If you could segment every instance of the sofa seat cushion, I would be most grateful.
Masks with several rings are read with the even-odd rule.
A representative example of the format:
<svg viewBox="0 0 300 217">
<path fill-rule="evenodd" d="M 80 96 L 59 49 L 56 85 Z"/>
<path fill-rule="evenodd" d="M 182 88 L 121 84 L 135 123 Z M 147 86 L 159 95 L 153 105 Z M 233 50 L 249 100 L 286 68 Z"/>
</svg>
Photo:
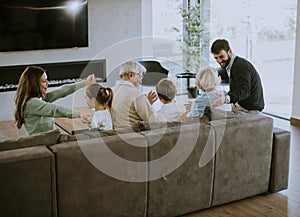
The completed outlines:
<svg viewBox="0 0 300 217">
<path fill-rule="evenodd" d="M 56 130 L 53 130 L 37 134 L 30 136 L 23 137 L 16 139 L 7 139 L 1 142 L 0 143 L 0 151 L 16 149 L 29 147 L 40 146 L 49 146 L 57 143 L 59 139 L 60 135 L 60 131 L 58 129 L 54 129 Z"/>
</svg>

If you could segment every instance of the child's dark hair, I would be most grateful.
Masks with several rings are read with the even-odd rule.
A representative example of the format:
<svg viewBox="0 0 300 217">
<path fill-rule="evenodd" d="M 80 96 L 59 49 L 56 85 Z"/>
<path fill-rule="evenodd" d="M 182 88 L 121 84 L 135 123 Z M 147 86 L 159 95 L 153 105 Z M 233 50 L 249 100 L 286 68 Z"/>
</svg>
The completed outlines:
<svg viewBox="0 0 300 217">
<path fill-rule="evenodd" d="M 113 96 L 113 92 L 111 88 L 108 87 L 108 88 L 102 86 L 99 84 L 95 83 L 89 85 L 86 90 L 86 95 L 90 98 L 95 98 L 98 103 L 105 106 L 105 108 L 109 109 L 111 112 Z"/>
<path fill-rule="evenodd" d="M 101 85 L 97 83 L 93 83 L 93 84 L 88 85 L 86 89 L 86 95 L 90 98 L 94 98 L 96 99 L 99 89 L 102 87 Z"/>
<path fill-rule="evenodd" d="M 111 112 L 112 104 L 113 96 L 113 92 L 111 88 L 107 87 L 100 87 L 97 94 L 96 99 L 96 101 L 100 104 L 104 105 L 105 107 L 106 108 L 110 110 Z"/>
</svg>

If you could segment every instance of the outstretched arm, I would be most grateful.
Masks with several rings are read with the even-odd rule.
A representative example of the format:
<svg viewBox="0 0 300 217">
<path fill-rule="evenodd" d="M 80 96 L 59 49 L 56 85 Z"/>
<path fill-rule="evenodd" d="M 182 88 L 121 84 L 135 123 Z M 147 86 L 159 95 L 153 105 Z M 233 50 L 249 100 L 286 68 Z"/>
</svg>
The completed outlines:
<svg viewBox="0 0 300 217">
<path fill-rule="evenodd" d="M 97 82 L 94 74 L 92 74 L 88 76 L 86 80 L 76 83 L 72 84 L 68 84 L 64 85 L 59 88 L 54 90 L 47 93 L 46 94 L 44 101 L 48 102 L 52 102 L 57 100 L 58 99 L 65 97 L 86 86 L 87 85 Z"/>
<path fill-rule="evenodd" d="M 222 105 L 226 103 L 226 98 L 224 94 L 217 93 L 216 95 L 219 97 L 210 105 L 213 107 L 217 107 Z"/>
</svg>

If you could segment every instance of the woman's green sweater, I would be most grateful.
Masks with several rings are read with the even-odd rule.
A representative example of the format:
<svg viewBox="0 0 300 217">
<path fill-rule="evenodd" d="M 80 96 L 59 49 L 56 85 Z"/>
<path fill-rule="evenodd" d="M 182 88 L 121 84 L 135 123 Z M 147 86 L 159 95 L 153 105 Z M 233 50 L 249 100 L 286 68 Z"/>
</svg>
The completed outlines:
<svg viewBox="0 0 300 217">
<path fill-rule="evenodd" d="M 58 117 L 77 118 L 79 117 L 79 112 L 60 106 L 51 103 L 58 99 L 62 98 L 69 95 L 73 93 L 77 90 L 85 86 L 85 82 L 79 82 L 79 83 L 63 85 L 63 86 L 55 90 L 48 92 L 43 100 L 37 97 L 33 97 L 28 100 L 25 106 L 24 114 L 25 118 L 25 123 L 24 123 L 27 135 L 31 135 L 51 130 L 55 129 L 55 125 L 54 118 Z"/>
</svg>

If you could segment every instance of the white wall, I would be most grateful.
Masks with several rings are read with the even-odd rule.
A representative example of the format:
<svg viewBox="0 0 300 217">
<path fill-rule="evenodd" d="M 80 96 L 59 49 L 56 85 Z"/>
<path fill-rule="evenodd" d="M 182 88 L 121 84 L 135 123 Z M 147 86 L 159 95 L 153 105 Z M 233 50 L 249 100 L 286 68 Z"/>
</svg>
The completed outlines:
<svg viewBox="0 0 300 217">
<path fill-rule="evenodd" d="M 152 8 L 148 6 L 151 5 L 151 0 L 88 0 L 88 7 L 89 31 L 89 48 L 83 48 L 56 49 L 48 50 L 29 51 L 13 52 L 0 52 L 0 66 L 4 66 L 24 64 L 32 65 L 38 63 L 46 63 L 72 61 L 88 60 L 96 58 L 106 58 L 105 55 L 101 55 L 107 48 L 112 47 L 125 40 L 152 34 L 152 25 L 151 20 Z M 0 92 L 0 120 L 13 120 L 14 100 L 15 91 L 11 91 L 9 92 Z M 85 90 L 80 90 L 76 95 L 76 103 L 74 100 L 74 95 L 58 101 L 58 104 L 69 107 L 74 106 L 74 103 L 78 106 L 84 105 L 83 94 Z M 111 61 L 107 59 L 107 64 L 111 66 L 107 70 L 113 68 L 111 65 Z M 120 54 L 117 51 L 109 57 Z M 0 75 L 0 77 L 6 75 Z"/>
<path fill-rule="evenodd" d="M 296 36 L 295 63 L 294 75 L 293 96 L 292 113 L 292 117 L 296 119 L 300 120 L 300 99 L 299 95 L 300 89 L 300 47 L 300 3 L 298 0 L 297 17 L 297 23 Z"/>
</svg>

